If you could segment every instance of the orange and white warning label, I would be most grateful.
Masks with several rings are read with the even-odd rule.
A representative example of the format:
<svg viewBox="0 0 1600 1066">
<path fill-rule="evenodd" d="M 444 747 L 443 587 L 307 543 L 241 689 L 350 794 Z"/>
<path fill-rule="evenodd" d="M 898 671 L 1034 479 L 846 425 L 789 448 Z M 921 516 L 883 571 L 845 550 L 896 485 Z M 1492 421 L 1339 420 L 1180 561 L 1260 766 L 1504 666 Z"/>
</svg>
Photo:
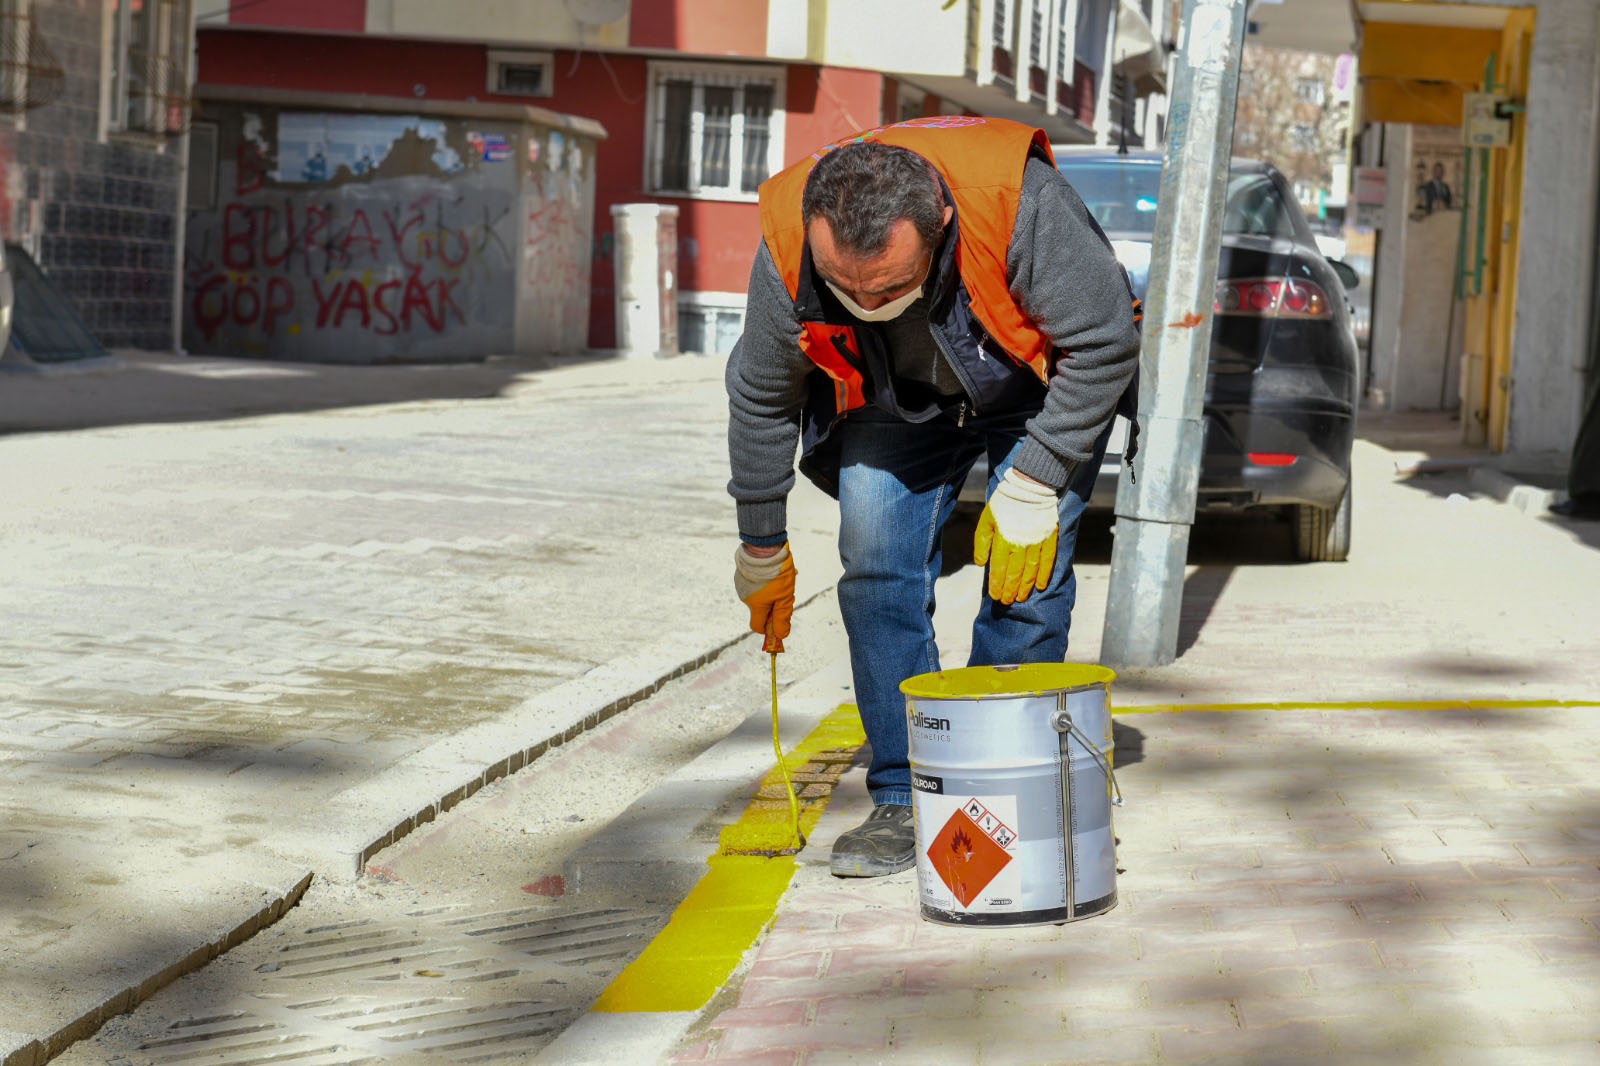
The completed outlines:
<svg viewBox="0 0 1600 1066">
<path fill-rule="evenodd" d="M 1014 909 L 1019 902 L 1020 872 L 1016 859 L 1016 797 L 943 796 L 917 793 L 919 840 L 919 883 L 925 902 L 944 908 L 994 912 Z M 932 834 L 924 841 L 923 826 Z M 942 899 L 941 885 L 951 898 Z"/>
</svg>

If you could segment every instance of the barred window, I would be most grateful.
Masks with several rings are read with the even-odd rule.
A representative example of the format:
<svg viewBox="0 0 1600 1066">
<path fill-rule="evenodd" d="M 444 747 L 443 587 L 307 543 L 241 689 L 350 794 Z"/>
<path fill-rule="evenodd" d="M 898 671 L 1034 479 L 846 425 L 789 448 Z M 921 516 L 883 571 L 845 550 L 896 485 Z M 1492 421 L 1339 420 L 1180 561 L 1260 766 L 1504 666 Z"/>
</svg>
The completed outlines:
<svg viewBox="0 0 1600 1066">
<path fill-rule="evenodd" d="M 28 93 L 29 55 L 32 40 L 30 0 L 0 0 L 0 72 L 0 114 L 20 116 L 26 109 Z"/>
<path fill-rule="evenodd" d="M 1073 33 L 1073 28 L 1062 11 L 1058 17 L 1056 47 L 1056 61 L 1057 77 L 1064 82 L 1071 82 L 1073 75 L 1071 46 Z"/>
<path fill-rule="evenodd" d="M 64 72 L 60 62 L 41 33 L 36 32 L 33 21 L 35 0 L 0 0 L 0 116 L 5 116 L 19 129 L 24 128 L 26 112 L 49 104 L 60 98 L 64 89 Z"/>
<path fill-rule="evenodd" d="M 182 57 L 186 51 L 188 7 L 184 0 L 112 0 L 114 20 L 110 128 L 165 135 L 180 133 L 187 119 L 186 74 Z"/>
<path fill-rule="evenodd" d="M 1295 92 L 1298 99 L 1319 106 L 1324 103 L 1324 85 L 1320 79 L 1313 77 L 1301 77 L 1296 79 Z"/>
<path fill-rule="evenodd" d="M 780 72 L 772 69 L 703 67 L 664 63 L 652 64 L 649 133 L 650 187 L 653 192 L 745 199 L 754 196 L 760 183 L 776 170 L 781 157 Z"/>
<path fill-rule="evenodd" d="M 1043 0 L 1032 0 L 1031 8 L 1029 36 L 1029 49 L 1030 65 L 1034 67 L 1043 67 L 1043 61 L 1044 19 Z"/>
<path fill-rule="evenodd" d="M 1008 19 L 1010 5 L 1013 0 L 993 0 L 994 8 L 992 30 L 995 47 L 1009 51 L 1011 47 Z"/>
</svg>

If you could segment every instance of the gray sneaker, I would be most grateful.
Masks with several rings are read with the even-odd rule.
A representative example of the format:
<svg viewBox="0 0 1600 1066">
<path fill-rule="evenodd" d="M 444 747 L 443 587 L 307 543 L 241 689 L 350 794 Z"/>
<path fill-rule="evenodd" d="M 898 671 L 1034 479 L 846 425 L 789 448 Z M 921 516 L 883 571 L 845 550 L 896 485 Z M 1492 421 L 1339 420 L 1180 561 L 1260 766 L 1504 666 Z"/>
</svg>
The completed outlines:
<svg viewBox="0 0 1600 1066">
<path fill-rule="evenodd" d="M 830 863 L 831 872 L 837 877 L 872 877 L 888 875 L 911 868 L 915 863 L 916 844 L 911 806 L 902 804 L 884 804 L 875 807 L 871 815 L 859 826 L 840 835 L 833 846 Z"/>
</svg>

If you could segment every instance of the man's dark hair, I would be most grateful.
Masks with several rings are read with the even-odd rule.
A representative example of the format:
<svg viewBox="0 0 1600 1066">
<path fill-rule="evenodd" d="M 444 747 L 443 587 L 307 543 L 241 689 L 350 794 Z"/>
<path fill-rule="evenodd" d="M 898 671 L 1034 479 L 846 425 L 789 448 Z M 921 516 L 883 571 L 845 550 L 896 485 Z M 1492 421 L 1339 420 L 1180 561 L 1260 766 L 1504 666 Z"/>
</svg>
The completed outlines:
<svg viewBox="0 0 1600 1066">
<path fill-rule="evenodd" d="M 943 195 L 931 165 L 924 158 L 909 150 L 868 140 L 850 144 L 827 152 L 811 171 L 804 188 L 802 200 L 802 220 L 807 229 L 817 216 L 827 219 L 835 242 L 843 250 L 862 257 L 875 256 L 886 247 L 893 222 L 908 219 L 928 246 L 936 245 L 943 228 Z"/>
</svg>

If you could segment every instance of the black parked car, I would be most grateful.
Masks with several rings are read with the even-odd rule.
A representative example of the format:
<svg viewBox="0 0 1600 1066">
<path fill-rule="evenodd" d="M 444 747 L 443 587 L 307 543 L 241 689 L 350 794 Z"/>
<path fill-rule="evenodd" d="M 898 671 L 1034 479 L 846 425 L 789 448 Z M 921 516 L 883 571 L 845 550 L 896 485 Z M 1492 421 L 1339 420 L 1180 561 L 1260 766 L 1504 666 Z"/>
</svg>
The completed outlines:
<svg viewBox="0 0 1600 1066">
<path fill-rule="evenodd" d="M 1305 560 L 1344 560 L 1348 554 L 1351 532 L 1350 458 L 1360 389 L 1357 348 L 1344 291 L 1358 283 L 1353 269 L 1324 258 L 1282 175 L 1266 163 L 1235 159 L 1227 185 L 1205 404 L 1205 444 L 1198 486 L 1197 510 L 1283 509 L 1293 525 L 1296 556 Z M 1145 294 L 1162 162 L 1159 152 L 1057 148 L 1057 163 L 1104 229 L 1141 299 Z M 1125 430 L 1120 421 L 1090 506 L 1101 509 L 1113 507 Z"/>
</svg>

